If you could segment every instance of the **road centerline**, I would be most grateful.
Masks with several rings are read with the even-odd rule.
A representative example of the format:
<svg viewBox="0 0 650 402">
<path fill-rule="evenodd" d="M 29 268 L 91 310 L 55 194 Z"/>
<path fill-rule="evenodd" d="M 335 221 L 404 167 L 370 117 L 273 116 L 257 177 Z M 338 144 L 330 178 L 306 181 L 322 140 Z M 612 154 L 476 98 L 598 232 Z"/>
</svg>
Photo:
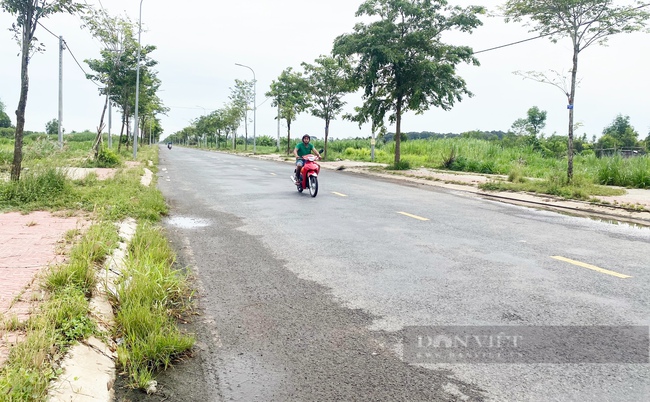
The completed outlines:
<svg viewBox="0 0 650 402">
<path fill-rule="evenodd" d="M 404 215 L 411 218 L 423 221 L 429 221 L 429 219 L 427 218 L 422 217 L 404 212 L 399 211 L 396 213 Z"/>
<path fill-rule="evenodd" d="M 623 274 L 613 271 L 598 267 L 593 265 L 578 261 L 569 259 L 561 256 L 551 256 L 551 258 L 585 268 L 596 271 L 601 273 L 606 274 L 624 279 L 632 277 L 629 275 Z"/>
</svg>

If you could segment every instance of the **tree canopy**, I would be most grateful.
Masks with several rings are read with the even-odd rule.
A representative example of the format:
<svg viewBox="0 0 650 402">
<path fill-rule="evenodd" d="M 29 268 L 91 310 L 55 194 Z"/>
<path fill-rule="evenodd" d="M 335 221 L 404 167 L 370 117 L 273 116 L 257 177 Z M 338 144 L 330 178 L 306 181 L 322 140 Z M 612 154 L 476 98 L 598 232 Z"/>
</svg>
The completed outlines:
<svg viewBox="0 0 650 402">
<path fill-rule="evenodd" d="M 12 123 L 10 117 L 6 114 L 5 109 L 5 105 L 0 99 L 0 128 L 10 128 Z"/>
<path fill-rule="evenodd" d="M 284 119 L 287 123 L 287 153 L 290 153 L 291 124 L 296 118 L 298 114 L 310 107 L 310 95 L 307 82 L 303 77 L 302 73 L 294 71 L 290 66 L 280 74 L 277 80 L 273 80 L 271 84 L 270 89 L 265 95 L 273 99 L 272 106 L 279 107 L 279 118 Z"/>
<path fill-rule="evenodd" d="M 21 172 L 23 155 L 23 135 L 25 123 L 25 115 L 29 85 L 28 66 L 30 59 L 34 52 L 42 50 L 43 45 L 36 43 L 35 33 L 40 19 L 45 18 L 56 13 L 72 13 L 83 9 L 83 5 L 76 3 L 71 0 L 0 0 L 0 7 L 17 18 L 11 28 L 21 48 L 21 77 L 19 102 L 16 111 L 16 126 L 11 176 L 12 181 L 19 181 Z"/>
<path fill-rule="evenodd" d="M 352 86 L 350 80 L 351 68 L 346 59 L 342 58 L 336 59 L 330 56 L 321 55 L 311 64 L 303 62 L 302 65 L 305 71 L 312 101 L 310 109 L 311 114 L 324 120 L 325 124 L 324 151 L 324 158 L 327 154 L 327 147 L 330 125 L 331 120 L 335 120 L 337 115 L 341 113 L 343 107 L 346 103 L 342 99 L 344 95 L 352 90 Z"/>
<path fill-rule="evenodd" d="M 506 17 L 506 21 L 525 21 L 525 25 L 529 26 L 531 32 L 538 32 L 541 36 L 545 36 L 555 43 L 567 37 L 571 40 L 572 58 L 571 81 L 570 90 L 566 92 L 569 114 L 568 137 L 568 158 L 567 177 L 570 182 L 573 176 L 573 151 L 574 111 L 579 53 L 586 48 L 595 43 L 604 44 L 611 35 L 638 31 L 644 28 L 650 14 L 641 9 L 645 6 L 636 0 L 633 5 L 618 6 L 614 4 L 614 0 L 508 0 L 502 8 Z"/>
<path fill-rule="evenodd" d="M 598 145 L 603 148 L 610 148 L 633 147 L 637 146 L 639 134 L 630 124 L 630 117 L 618 114 L 609 126 L 605 127 L 603 131 L 603 136 L 599 140 Z"/>
<path fill-rule="evenodd" d="M 363 89 L 364 104 L 360 111 L 375 115 L 374 125 L 388 113 L 388 119 L 396 124 L 395 165 L 400 162 L 400 140 L 402 114 L 410 110 L 419 115 L 433 106 L 448 110 L 465 95 L 472 96 L 463 79 L 456 74 L 456 66 L 462 62 L 479 65 L 470 47 L 445 44 L 442 40 L 443 33 L 453 30 L 470 32 L 482 23 L 477 16 L 485 11 L 482 7 L 472 6 L 465 8 L 450 5 L 444 0 L 368 0 L 361 4 L 356 14 L 357 17 L 370 17 L 373 22 L 355 24 L 353 33 L 339 36 L 335 41 L 333 51 L 334 56 L 349 57 L 354 68 L 355 86 Z"/>
</svg>

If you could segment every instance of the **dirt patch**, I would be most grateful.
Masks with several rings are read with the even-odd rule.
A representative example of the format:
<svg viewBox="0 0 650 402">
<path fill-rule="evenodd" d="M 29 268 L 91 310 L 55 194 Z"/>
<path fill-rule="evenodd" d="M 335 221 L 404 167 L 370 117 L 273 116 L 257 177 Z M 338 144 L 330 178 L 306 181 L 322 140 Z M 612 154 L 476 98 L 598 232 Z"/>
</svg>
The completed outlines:
<svg viewBox="0 0 650 402">
<path fill-rule="evenodd" d="M 71 179 L 76 180 L 80 180 L 84 178 L 91 173 L 95 173 L 98 180 L 105 180 L 114 177 L 117 169 L 111 168 L 85 168 L 71 167 L 66 169 L 66 175 Z"/>
</svg>

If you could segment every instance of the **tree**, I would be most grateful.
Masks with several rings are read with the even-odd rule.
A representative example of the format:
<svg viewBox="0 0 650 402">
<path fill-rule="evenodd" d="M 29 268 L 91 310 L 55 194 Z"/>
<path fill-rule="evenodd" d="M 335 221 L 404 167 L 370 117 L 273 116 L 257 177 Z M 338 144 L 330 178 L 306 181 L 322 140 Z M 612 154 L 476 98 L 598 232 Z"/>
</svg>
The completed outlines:
<svg viewBox="0 0 650 402">
<path fill-rule="evenodd" d="M 540 131 L 545 127 L 547 114 L 547 111 L 541 111 L 536 105 L 527 110 L 527 117 L 524 119 L 518 119 L 512 124 L 511 128 L 513 132 L 519 135 L 527 134 L 533 137 L 537 137 Z"/>
<path fill-rule="evenodd" d="M 532 106 L 527 112 L 527 121 L 531 128 L 531 135 L 537 136 L 541 130 L 545 127 L 546 123 L 547 113 L 546 111 L 542 111 L 536 106 Z"/>
<path fill-rule="evenodd" d="M 572 62 L 570 90 L 566 93 L 569 113 L 568 140 L 567 152 L 568 156 L 567 179 L 571 181 L 573 177 L 573 163 L 574 111 L 578 64 L 578 57 L 581 51 L 595 43 L 604 44 L 609 36 L 620 33 L 627 33 L 642 30 L 650 14 L 641 10 L 642 5 L 638 2 L 631 6 L 613 6 L 613 0 L 508 0 L 503 7 L 507 22 L 511 20 L 521 21 L 525 18 L 531 19 L 526 25 L 531 26 L 531 32 L 537 32 L 542 36 L 548 36 L 553 43 L 557 43 L 560 39 L 570 37 L 572 44 Z"/>
<path fill-rule="evenodd" d="M 104 119 L 106 110 L 110 101 L 111 88 L 115 85 L 114 81 L 116 69 L 122 60 L 120 56 L 126 47 L 126 42 L 132 35 L 134 25 L 127 19 L 123 19 L 116 17 L 110 17 L 103 8 L 101 10 L 89 9 L 83 20 L 86 26 L 95 38 L 101 41 L 104 46 L 102 50 L 103 61 L 96 60 L 86 61 L 97 74 L 95 75 L 89 75 L 86 77 L 104 85 L 98 89 L 100 96 L 105 96 L 106 100 L 102 109 L 99 126 L 98 124 L 96 138 L 93 145 L 94 156 L 98 159 L 100 148 L 102 145 L 102 133 L 104 126 Z"/>
<path fill-rule="evenodd" d="M 6 114 L 5 110 L 5 106 L 3 102 L 1 100 L 0 103 L 0 128 L 7 128 L 11 127 L 11 121 L 10 117 Z"/>
<path fill-rule="evenodd" d="M 307 81 L 302 77 L 302 73 L 293 71 L 290 66 L 281 73 L 277 80 L 272 81 L 270 91 L 265 95 L 273 99 L 272 106 L 279 107 L 279 118 L 284 119 L 287 123 L 287 153 L 290 154 L 291 123 L 296 117 L 300 113 L 310 107 L 309 87 Z"/>
<path fill-rule="evenodd" d="M 241 118 L 244 120 L 245 134 L 245 149 L 247 149 L 248 138 L 247 134 L 248 122 L 248 117 L 249 104 L 254 102 L 253 81 L 250 81 L 235 79 L 235 89 L 231 88 L 231 94 L 229 98 L 236 109 L 240 111 Z M 234 150 L 235 145 L 233 147 Z"/>
<path fill-rule="evenodd" d="M 122 118 L 122 125 L 118 150 L 122 148 L 122 138 L 125 128 L 128 139 L 132 139 L 129 129 L 129 120 L 135 109 L 136 78 L 138 43 L 134 34 L 137 30 L 137 24 L 132 23 L 129 19 L 112 18 L 100 12 L 84 19 L 87 26 L 93 34 L 105 44 L 106 48 L 100 52 L 101 59 L 84 60 L 95 74 L 87 74 L 88 78 L 100 84 L 99 95 L 107 97 L 107 102 L 111 102 L 121 108 Z M 155 45 L 140 46 L 140 95 L 138 105 L 139 127 L 143 127 L 147 119 L 151 119 L 158 113 L 165 113 L 169 110 L 164 107 L 157 93 L 161 83 L 153 67 L 158 63 L 148 55 L 156 49 Z M 100 121 L 100 128 L 103 124 L 103 119 L 107 104 L 105 102 Z M 141 130 L 143 137 L 145 132 Z"/>
<path fill-rule="evenodd" d="M 45 130 L 48 135 L 53 135 L 58 134 L 59 123 L 58 119 L 53 119 L 46 123 Z"/>
<path fill-rule="evenodd" d="M 2 8 L 9 13 L 16 16 L 16 22 L 11 28 L 21 48 L 21 85 L 19 101 L 16 111 L 16 127 L 13 159 L 11 173 L 11 180 L 18 181 L 21 173 L 23 153 L 22 152 L 25 121 L 25 115 L 29 85 L 28 70 L 29 62 L 33 53 L 43 50 L 43 45 L 34 43 L 36 39 L 35 33 L 40 19 L 61 12 L 71 13 L 81 10 L 83 6 L 70 0 L 0 0 Z"/>
<path fill-rule="evenodd" d="M 603 130 L 603 135 L 611 137 L 614 141 L 614 146 L 618 148 L 623 147 L 635 147 L 637 144 L 639 135 L 630 124 L 630 117 L 628 116 L 623 117 L 620 113 L 613 121 L 612 123 Z"/>
<path fill-rule="evenodd" d="M 465 95 L 472 96 L 463 79 L 456 75 L 456 66 L 462 62 L 479 65 L 470 47 L 449 45 L 442 42 L 443 33 L 453 30 L 468 32 L 482 24 L 476 15 L 484 12 L 484 8 L 472 6 L 465 9 L 449 6 L 446 0 L 366 0 L 359 8 L 355 16 L 378 18 L 375 22 L 355 24 L 354 33 L 341 35 L 335 40 L 333 54 L 337 56 L 353 57 L 354 75 L 357 87 L 363 88 L 364 108 L 366 112 L 377 113 L 381 116 L 388 112 L 390 121 L 396 123 L 395 165 L 399 165 L 401 121 L 403 113 L 411 111 L 421 114 L 432 106 L 448 110 Z"/>
<path fill-rule="evenodd" d="M 349 78 L 352 69 L 346 59 L 336 59 L 332 57 L 322 55 L 315 59 L 315 64 L 301 63 L 305 70 L 312 100 L 310 111 L 312 115 L 321 118 L 325 120 L 325 126 L 324 149 L 323 155 L 326 159 L 330 123 L 337 115 L 341 113 L 343 107 L 346 103 L 341 99 L 345 94 L 351 91 L 352 87 Z"/>
</svg>

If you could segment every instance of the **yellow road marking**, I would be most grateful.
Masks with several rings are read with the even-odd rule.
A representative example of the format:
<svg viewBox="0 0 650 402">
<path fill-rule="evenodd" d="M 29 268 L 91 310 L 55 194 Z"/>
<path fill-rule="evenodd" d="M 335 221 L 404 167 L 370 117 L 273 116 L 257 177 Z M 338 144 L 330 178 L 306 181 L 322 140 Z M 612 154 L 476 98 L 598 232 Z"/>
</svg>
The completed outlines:
<svg viewBox="0 0 650 402">
<path fill-rule="evenodd" d="M 625 279 L 626 278 L 630 278 L 631 276 L 623 274 L 613 271 L 605 269 L 589 264 L 559 256 L 552 256 L 552 258 L 582 267 L 606 274 Z"/>
<path fill-rule="evenodd" d="M 274 173 L 270 173 L 271 175 L 276 176 L 276 174 Z"/>
<path fill-rule="evenodd" d="M 347 197 L 347 195 L 340 193 L 336 192 L 332 192 L 333 194 L 343 197 Z"/>
<path fill-rule="evenodd" d="M 398 211 L 397 213 L 410 217 L 416 219 L 423 221 L 427 221 L 430 219 L 414 215 L 404 212 L 400 212 Z"/>
</svg>

